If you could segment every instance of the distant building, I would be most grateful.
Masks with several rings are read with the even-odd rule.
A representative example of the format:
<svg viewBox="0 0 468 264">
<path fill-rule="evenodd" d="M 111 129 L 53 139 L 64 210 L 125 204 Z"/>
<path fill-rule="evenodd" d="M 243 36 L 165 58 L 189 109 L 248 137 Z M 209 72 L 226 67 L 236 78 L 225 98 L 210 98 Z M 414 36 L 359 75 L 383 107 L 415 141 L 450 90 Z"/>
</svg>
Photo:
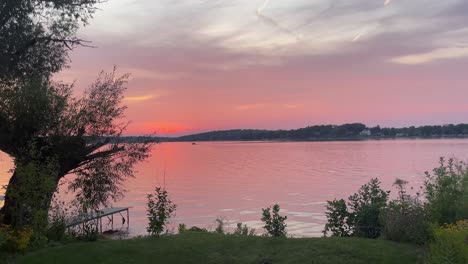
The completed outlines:
<svg viewBox="0 0 468 264">
<path fill-rule="evenodd" d="M 370 129 L 366 129 L 360 132 L 361 137 L 362 136 L 371 136 L 372 134 Z"/>
</svg>

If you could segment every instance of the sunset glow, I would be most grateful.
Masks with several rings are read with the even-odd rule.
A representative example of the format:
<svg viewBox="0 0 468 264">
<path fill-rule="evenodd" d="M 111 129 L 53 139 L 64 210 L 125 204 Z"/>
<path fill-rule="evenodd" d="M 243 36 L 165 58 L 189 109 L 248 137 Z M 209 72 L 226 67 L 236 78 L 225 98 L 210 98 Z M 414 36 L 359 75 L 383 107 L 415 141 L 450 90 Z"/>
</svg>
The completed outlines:
<svg viewBox="0 0 468 264">
<path fill-rule="evenodd" d="M 120 73 L 131 73 L 124 103 L 129 106 L 126 116 L 132 122 L 127 133 L 134 134 L 146 134 L 156 132 L 162 135 L 177 135 L 202 131 L 237 128 L 286 129 L 318 124 L 361 122 L 371 125 L 396 126 L 455 123 L 468 122 L 468 92 L 466 70 L 468 63 L 468 4 L 462 0 L 433 1 L 421 0 L 402 1 L 364 0 L 349 1 L 331 0 L 308 1 L 304 0 L 176 1 L 148 1 L 113 0 L 103 4 L 89 26 L 80 31 L 80 37 L 91 41 L 96 48 L 79 48 L 71 54 L 71 67 L 56 77 L 69 82 L 76 80 L 78 89 L 83 90 L 101 70 L 110 71 L 115 64 Z"/>
</svg>

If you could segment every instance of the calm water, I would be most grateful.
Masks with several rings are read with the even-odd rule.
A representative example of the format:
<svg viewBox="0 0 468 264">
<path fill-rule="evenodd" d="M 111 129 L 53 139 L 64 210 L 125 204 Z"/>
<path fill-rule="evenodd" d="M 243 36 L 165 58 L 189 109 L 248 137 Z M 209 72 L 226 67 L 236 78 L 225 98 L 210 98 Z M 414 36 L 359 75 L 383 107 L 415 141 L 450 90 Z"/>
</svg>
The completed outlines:
<svg viewBox="0 0 468 264">
<path fill-rule="evenodd" d="M 414 188 L 423 184 L 425 171 L 436 167 L 440 156 L 457 157 L 463 160 L 468 160 L 468 140 L 443 140 L 402 140 L 347 142 L 211 142 L 194 144 L 188 143 L 164 143 L 155 147 L 151 158 L 146 162 L 139 165 L 136 178 L 127 181 L 125 187 L 128 191 L 125 198 L 114 206 L 131 206 L 131 231 L 133 235 L 144 234 L 147 222 L 145 209 L 146 197 L 156 186 L 165 185 L 172 199 L 178 206 L 176 216 L 173 220 L 173 229 L 179 223 L 210 228 L 214 228 L 216 218 L 224 218 L 232 227 L 238 222 L 244 222 L 249 226 L 261 231 L 261 208 L 277 203 L 281 204 L 281 211 L 288 216 L 288 233 L 299 236 L 320 236 L 325 221 L 324 212 L 325 201 L 335 198 L 346 198 L 372 177 L 380 178 L 385 188 L 390 188 L 395 178 L 407 179 Z M 6 184 L 12 163 L 4 154 L 0 159 L 0 184 Z"/>
</svg>

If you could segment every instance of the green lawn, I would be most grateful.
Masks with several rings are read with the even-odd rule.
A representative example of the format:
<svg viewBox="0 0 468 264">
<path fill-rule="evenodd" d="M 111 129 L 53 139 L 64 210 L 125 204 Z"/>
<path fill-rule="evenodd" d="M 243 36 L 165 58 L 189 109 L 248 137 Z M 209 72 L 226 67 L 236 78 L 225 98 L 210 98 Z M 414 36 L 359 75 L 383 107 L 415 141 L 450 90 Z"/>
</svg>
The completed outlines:
<svg viewBox="0 0 468 264">
<path fill-rule="evenodd" d="M 128 240 L 90 242 L 86 243 L 77 243 L 36 251 L 17 258 L 13 263 L 22 264 L 32 264 L 36 263 L 59 264 L 107 263 L 111 264 L 150 263 L 217 263 L 256 263 L 328 263 L 332 264 L 343 263 L 388 263 L 407 264 L 422 263 L 423 251 L 418 247 L 381 240 L 374 240 L 350 238 L 335 238 L 279 239 L 260 237 L 241 237 L 202 233 L 187 233 L 180 235 L 168 236 L 160 238 L 147 238 Z"/>
</svg>

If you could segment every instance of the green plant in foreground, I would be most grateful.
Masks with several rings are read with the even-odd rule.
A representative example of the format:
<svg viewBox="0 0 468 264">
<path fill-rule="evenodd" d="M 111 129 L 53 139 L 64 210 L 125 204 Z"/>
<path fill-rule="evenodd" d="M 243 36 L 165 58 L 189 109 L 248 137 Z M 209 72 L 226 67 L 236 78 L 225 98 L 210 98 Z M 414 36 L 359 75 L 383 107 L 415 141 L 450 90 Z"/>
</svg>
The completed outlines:
<svg viewBox="0 0 468 264">
<path fill-rule="evenodd" d="M 224 225 L 225 227 L 225 221 L 223 219 L 217 218 L 215 221 L 217 225 L 215 229 L 215 232 L 219 234 L 225 234 Z"/>
<path fill-rule="evenodd" d="M 426 172 L 427 179 L 425 183 L 426 193 L 425 191 L 426 204 L 429 214 L 431 222 L 440 225 L 454 223 L 459 220 L 468 219 L 468 165 L 462 162 L 457 162 L 453 159 L 446 160 L 441 158 L 439 167 L 434 169 L 432 174 L 428 172 Z"/>
<path fill-rule="evenodd" d="M 434 229 L 433 236 L 434 234 L 434 240 L 429 244 L 428 264 L 435 264 L 445 263 L 456 264 L 464 264 L 468 263 L 468 219 L 463 221 L 460 221 L 454 224 L 448 225 Z"/>
<path fill-rule="evenodd" d="M 327 201 L 327 210 L 326 214 L 327 218 L 327 223 L 323 232 L 325 236 L 330 232 L 331 232 L 333 236 L 352 236 L 372 238 L 376 238 L 380 236 L 381 230 L 381 225 L 379 219 L 379 215 L 381 211 L 387 204 L 389 192 L 385 191 L 380 188 L 380 181 L 376 178 L 370 180 L 367 184 L 361 186 L 357 193 L 350 196 L 347 204 L 343 199 L 339 200 Z"/>
<path fill-rule="evenodd" d="M 380 214 L 380 218 L 383 230 L 382 229 L 382 234 L 385 239 L 401 242 L 410 242 L 418 244 L 424 244 L 429 238 L 429 224 L 427 220 L 427 215 L 423 204 L 419 199 L 419 193 L 415 198 L 408 194 L 405 187 L 408 182 L 400 179 L 397 179 L 394 184 L 398 190 L 398 198 L 390 202 L 386 208 L 384 208 Z"/>
<path fill-rule="evenodd" d="M 265 222 L 264 228 L 267 232 L 268 235 L 275 237 L 285 237 L 287 234 L 286 228 L 287 224 L 284 222 L 287 220 L 287 216 L 281 216 L 279 215 L 280 207 L 277 203 L 272 207 L 273 208 L 269 207 L 265 209 L 262 209 L 262 216 L 261 221 Z"/>
<path fill-rule="evenodd" d="M 157 187 L 154 194 L 148 194 L 147 213 L 148 218 L 149 222 L 147 229 L 148 233 L 152 236 L 158 236 L 164 231 L 169 219 L 176 210 L 176 206 L 168 197 L 168 193 L 166 189 L 159 187 Z"/>
<path fill-rule="evenodd" d="M 250 228 L 246 225 L 241 223 L 237 223 L 237 225 L 236 229 L 233 234 L 235 235 L 244 236 L 254 236 L 255 234 L 255 229 L 248 229 Z"/>
<path fill-rule="evenodd" d="M 187 231 L 187 227 L 186 224 L 182 223 L 178 225 L 178 233 L 181 234 Z"/>
</svg>

